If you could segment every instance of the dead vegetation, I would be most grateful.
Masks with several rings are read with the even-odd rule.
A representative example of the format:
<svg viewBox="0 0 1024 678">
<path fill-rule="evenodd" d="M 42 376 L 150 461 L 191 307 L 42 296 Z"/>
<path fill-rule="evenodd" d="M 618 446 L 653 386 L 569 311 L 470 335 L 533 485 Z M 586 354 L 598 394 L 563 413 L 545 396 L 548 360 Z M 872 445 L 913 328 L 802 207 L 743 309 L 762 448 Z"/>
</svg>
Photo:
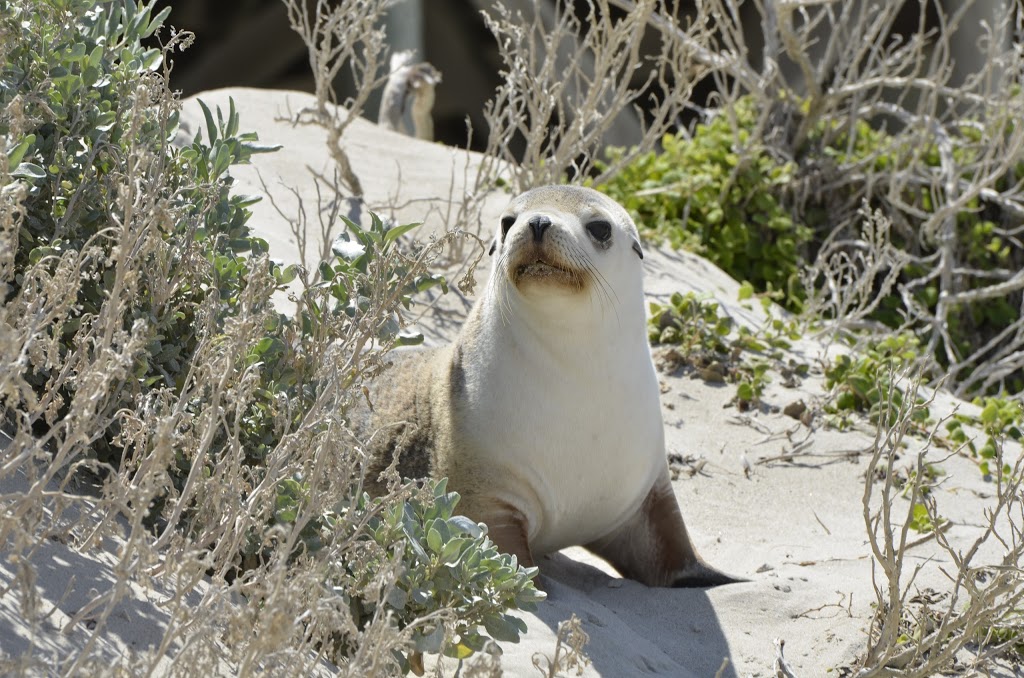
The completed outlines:
<svg viewBox="0 0 1024 678">
<path fill-rule="evenodd" d="M 1020 568 L 1024 549 L 1024 500 L 1020 491 L 1024 477 L 1024 457 L 1004 460 L 1012 465 L 1008 474 L 997 474 L 992 487 L 993 495 L 979 512 L 980 523 L 966 548 L 952 545 L 941 525 L 940 507 L 930 490 L 926 467 L 934 444 L 931 436 L 925 441 L 907 439 L 914 420 L 913 410 L 926 405 L 918 402 L 918 380 L 891 372 L 888 396 L 879 422 L 872 456 L 868 465 L 863 500 L 864 520 L 875 564 L 876 611 L 869 631 L 867 649 L 855 674 L 859 677 L 890 676 L 930 676 L 953 670 L 957 672 L 981 672 L 1007 650 L 1020 643 L 1020 610 L 1024 596 L 1024 571 Z M 938 556 L 911 566 L 910 553 L 910 526 L 919 520 L 922 506 L 933 528 L 928 533 L 938 547 Z M 907 486 L 900 490 L 895 483 L 896 458 L 909 446 L 917 448 L 912 457 L 913 472 Z M 927 591 L 917 584 L 919 575 L 926 569 L 939 570 L 949 582 L 942 591 Z M 910 499 L 904 512 L 895 508 L 901 492 Z M 900 381 L 905 391 L 903 398 L 893 397 Z M 1001 558 L 991 560 L 992 549 L 1003 552 Z M 1000 441 L 999 466 L 1004 462 Z"/>
</svg>

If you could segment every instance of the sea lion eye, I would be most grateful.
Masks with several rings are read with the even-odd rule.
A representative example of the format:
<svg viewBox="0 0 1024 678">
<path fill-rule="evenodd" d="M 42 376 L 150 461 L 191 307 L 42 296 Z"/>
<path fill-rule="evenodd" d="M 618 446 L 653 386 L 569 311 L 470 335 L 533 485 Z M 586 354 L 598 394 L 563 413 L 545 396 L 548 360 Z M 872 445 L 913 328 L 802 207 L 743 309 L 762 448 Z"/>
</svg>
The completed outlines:
<svg viewBox="0 0 1024 678">
<path fill-rule="evenodd" d="M 607 221 L 601 220 L 598 220 L 587 223 L 586 229 L 591 236 L 600 243 L 604 243 L 608 241 L 611 235 L 611 224 Z"/>
<path fill-rule="evenodd" d="M 502 238 L 504 239 L 510 229 L 514 224 L 516 220 L 516 216 L 506 216 L 501 219 Z"/>
</svg>

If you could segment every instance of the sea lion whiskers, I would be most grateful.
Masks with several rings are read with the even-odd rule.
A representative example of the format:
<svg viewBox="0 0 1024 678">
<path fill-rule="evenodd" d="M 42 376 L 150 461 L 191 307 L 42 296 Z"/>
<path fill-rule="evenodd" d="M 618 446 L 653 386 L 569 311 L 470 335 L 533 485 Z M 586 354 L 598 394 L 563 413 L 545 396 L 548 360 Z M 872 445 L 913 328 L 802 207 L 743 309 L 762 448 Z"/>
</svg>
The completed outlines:
<svg viewBox="0 0 1024 678">
<path fill-rule="evenodd" d="M 510 317 L 515 314 L 509 298 L 509 287 L 511 283 L 508 271 L 508 261 L 509 255 L 508 250 L 504 250 L 495 263 L 495 273 L 489 279 L 486 294 L 494 291 L 503 326 L 511 326 Z"/>
<path fill-rule="evenodd" d="M 592 307 L 595 301 L 604 301 L 604 304 L 598 303 L 597 308 L 603 314 L 608 306 L 615 313 L 617 322 L 621 325 L 621 320 L 618 313 L 619 298 L 605 276 L 603 275 L 587 253 L 579 247 L 573 247 L 569 255 L 578 268 L 590 276 L 590 280 L 594 282 L 595 293 L 591 298 Z"/>
</svg>

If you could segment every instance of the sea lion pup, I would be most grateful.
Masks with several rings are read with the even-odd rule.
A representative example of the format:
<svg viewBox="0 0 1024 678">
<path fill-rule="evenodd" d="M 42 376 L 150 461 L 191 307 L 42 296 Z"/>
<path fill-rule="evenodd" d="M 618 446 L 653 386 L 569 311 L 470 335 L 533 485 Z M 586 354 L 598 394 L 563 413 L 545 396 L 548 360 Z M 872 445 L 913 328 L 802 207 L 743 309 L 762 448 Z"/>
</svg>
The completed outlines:
<svg viewBox="0 0 1024 678">
<path fill-rule="evenodd" d="M 642 283 L 642 253 L 635 224 L 619 204 L 593 189 L 552 185 L 532 190 L 513 199 L 503 214 L 491 251 L 496 260 L 486 287 L 453 344 L 439 349 L 394 354 L 396 365 L 378 378 L 372 400 L 376 410 L 365 424 L 364 433 L 373 432 L 367 483 L 379 492 L 379 475 L 396 457 L 402 477 L 448 477 L 450 489 L 461 493 L 460 512 L 488 525 L 490 537 L 502 551 L 516 555 L 520 564 L 533 567 L 536 556 L 580 544 L 610 562 L 621 574 L 650 586 L 707 587 L 737 581 L 705 564 L 690 541 L 669 479 L 657 379 L 648 344 Z"/>
</svg>

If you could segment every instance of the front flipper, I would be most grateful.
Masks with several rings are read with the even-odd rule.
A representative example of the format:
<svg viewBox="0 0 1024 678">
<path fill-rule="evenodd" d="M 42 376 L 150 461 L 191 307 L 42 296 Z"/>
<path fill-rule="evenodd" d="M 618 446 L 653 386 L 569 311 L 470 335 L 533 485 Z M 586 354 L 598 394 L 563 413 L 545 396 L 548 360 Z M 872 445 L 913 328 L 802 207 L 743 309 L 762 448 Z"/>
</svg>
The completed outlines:
<svg viewBox="0 0 1024 678">
<path fill-rule="evenodd" d="M 591 551 L 610 562 L 622 575 L 650 586 L 665 587 L 707 587 L 746 581 L 725 574 L 707 565 L 696 552 L 690 540 L 666 471 L 655 483 L 636 514 L 613 533 L 585 546 Z"/>
<path fill-rule="evenodd" d="M 535 563 L 528 539 L 528 526 L 525 516 L 511 504 L 498 500 L 470 497 L 464 497 L 459 509 L 475 521 L 485 523 L 488 527 L 488 536 L 501 552 L 516 556 L 519 565 L 523 567 L 534 567 Z"/>
</svg>

